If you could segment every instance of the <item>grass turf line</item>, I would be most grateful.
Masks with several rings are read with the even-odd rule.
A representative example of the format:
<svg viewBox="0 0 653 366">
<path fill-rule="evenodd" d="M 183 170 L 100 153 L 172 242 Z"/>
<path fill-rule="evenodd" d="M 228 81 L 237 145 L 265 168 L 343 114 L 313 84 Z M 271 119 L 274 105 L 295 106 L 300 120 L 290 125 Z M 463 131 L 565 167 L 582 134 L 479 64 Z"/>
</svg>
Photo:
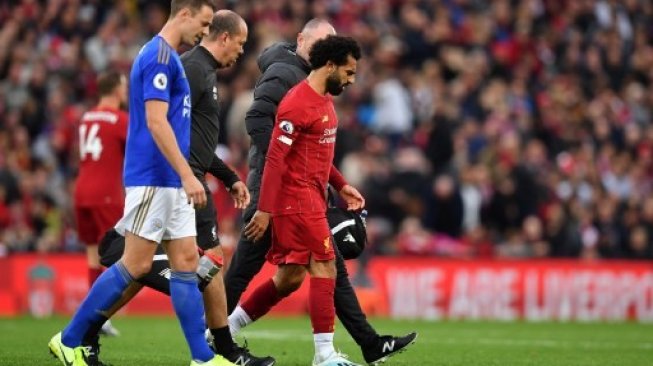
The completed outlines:
<svg viewBox="0 0 653 366">
<path fill-rule="evenodd" d="M 542 365 L 579 366 L 642 366 L 653 365 L 653 325 L 626 323 L 553 323 L 453 322 L 401 321 L 382 319 L 370 319 L 372 323 L 381 334 L 404 334 L 414 330 L 420 333 L 418 340 L 408 351 L 390 359 L 386 365 L 499 366 L 538 366 Z M 113 323 L 123 334 L 117 338 L 102 338 L 102 359 L 116 366 L 147 365 L 168 366 L 189 364 L 189 354 L 176 319 L 169 317 L 117 317 Z M 253 353 L 257 355 L 272 355 L 280 366 L 310 365 L 314 353 L 309 318 L 295 318 L 265 318 L 246 329 L 241 335 L 246 338 Z M 0 319 L 0 365 L 59 365 L 47 352 L 48 339 L 66 324 L 67 318 L 36 319 L 24 317 L 13 319 Z M 336 347 L 349 356 L 354 362 L 364 363 L 359 349 L 339 323 L 336 329 Z"/>
</svg>

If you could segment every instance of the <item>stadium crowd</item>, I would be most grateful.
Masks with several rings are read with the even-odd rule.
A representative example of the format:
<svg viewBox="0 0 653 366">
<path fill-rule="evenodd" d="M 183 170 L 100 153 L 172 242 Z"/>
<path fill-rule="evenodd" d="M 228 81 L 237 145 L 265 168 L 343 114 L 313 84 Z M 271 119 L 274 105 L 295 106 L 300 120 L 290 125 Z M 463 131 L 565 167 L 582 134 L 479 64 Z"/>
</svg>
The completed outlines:
<svg viewBox="0 0 653 366">
<path fill-rule="evenodd" d="M 256 58 L 265 47 L 278 40 L 293 40 L 305 21 L 313 17 L 328 17 L 340 33 L 351 35 L 363 45 L 365 55 L 358 69 L 357 82 L 336 100 L 340 123 L 336 147 L 336 163 L 350 183 L 359 188 L 367 199 L 370 254 L 405 254 L 459 257 L 552 257 L 653 259 L 653 3 L 646 0 L 317 0 L 215 1 L 220 7 L 233 9 L 247 20 L 251 31 L 244 58 L 236 66 L 221 73 L 223 109 L 220 155 L 244 176 L 249 143 L 243 120 L 259 73 Z M 0 4 L 0 255 L 24 251 L 80 251 L 73 218 L 71 196 L 77 166 L 76 125 L 82 113 L 96 101 L 96 74 L 111 67 L 127 72 L 141 45 L 165 23 L 169 1 L 119 0 L 9 0 Z M 234 245 L 240 233 L 240 216 L 215 180 L 222 246 Z"/>
</svg>

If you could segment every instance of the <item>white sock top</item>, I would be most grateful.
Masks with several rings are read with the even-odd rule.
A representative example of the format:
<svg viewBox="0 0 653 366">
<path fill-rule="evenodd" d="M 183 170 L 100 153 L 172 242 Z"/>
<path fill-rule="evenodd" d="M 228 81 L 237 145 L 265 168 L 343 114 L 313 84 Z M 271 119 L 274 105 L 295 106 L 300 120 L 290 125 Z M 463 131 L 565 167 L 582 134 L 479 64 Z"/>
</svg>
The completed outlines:
<svg viewBox="0 0 653 366">
<path fill-rule="evenodd" d="M 234 310 L 230 316 L 229 314 L 228 321 L 230 331 L 232 338 L 236 336 L 242 328 L 253 322 L 249 316 L 239 304 Z"/>
<path fill-rule="evenodd" d="M 333 345 L 333 341 L 334 333 L 314 333 L 315 355 L 315 361 L 318 363 L 322 362 L 327 359 L 335 353 L 335 349 Z"/>
</svg>

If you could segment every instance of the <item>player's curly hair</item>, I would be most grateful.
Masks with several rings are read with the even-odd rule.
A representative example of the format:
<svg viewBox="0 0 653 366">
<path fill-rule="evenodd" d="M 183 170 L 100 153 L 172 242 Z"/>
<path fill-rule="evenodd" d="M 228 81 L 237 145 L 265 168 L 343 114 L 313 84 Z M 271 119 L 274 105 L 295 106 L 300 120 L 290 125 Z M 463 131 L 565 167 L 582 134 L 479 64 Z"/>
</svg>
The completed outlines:
<svg viewBox="0 0 653 366">
<path fill-rule="evenodd" d="M 361 50 L 359 45 L 353 38 L 344 36 L 330 35 L 325 38 L 317 41 L 316 41 L 309 52 L 309 61 L 313 70 L 318 69 L 326 65 L 328 61 L 330 61 L 339 66 L 346 65 L 349 56 L 351 56 L 357 60 L 361 58 Z"/>
</svg>

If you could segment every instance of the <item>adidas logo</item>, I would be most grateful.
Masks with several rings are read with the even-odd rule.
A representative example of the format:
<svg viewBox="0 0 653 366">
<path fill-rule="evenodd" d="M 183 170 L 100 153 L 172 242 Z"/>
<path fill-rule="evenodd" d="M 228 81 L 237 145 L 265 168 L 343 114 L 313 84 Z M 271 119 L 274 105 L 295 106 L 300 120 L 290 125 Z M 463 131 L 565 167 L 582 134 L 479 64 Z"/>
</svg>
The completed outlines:
<svg viewBox="0 0 653 366">
<path fill-rule="evenodd" d="M 343 239 L 343 241 L 347 242 L 356 243 L 355 239 L 354 238 L 351 233 L 348 233 Z"/>
<path fill-rule="evenodd" d="M 391 352 L 393 352 L 395 345 L 395 340 L 391 340 L 393 341 L 389 341 L 385 342 L 382 348 L 382 353 Z"/>
<path fill-rule="evenodd" d="M 171 269 L 170 268 L 166 268 L 159 272 L 159 275 L 169 280 L 170 278 L 171 273 Z"/>
</svg>

